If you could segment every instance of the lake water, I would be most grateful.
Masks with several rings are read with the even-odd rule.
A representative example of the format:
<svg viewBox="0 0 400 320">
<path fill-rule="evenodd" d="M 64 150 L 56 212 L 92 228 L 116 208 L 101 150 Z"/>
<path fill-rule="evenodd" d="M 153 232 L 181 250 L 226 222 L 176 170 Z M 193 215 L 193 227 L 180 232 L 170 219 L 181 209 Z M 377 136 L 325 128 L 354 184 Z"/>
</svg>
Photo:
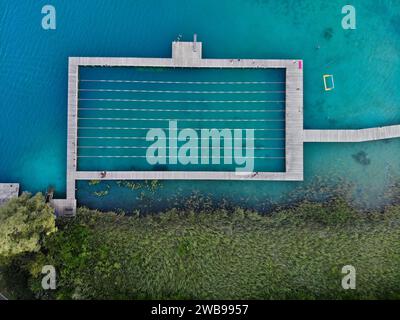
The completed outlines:
<svg viewBox="0 0 400 320">
<path fill-rule="evenodd" d="M 100 56 L 171 57 L 171 42 L 181 35 L 183 40 L 190 40 L 195 32 L 203 43 L 203 56 L 207 58 L 275 58 L 304 60 L 304 127 L 308 129 L 359 128 L 400 124 L 400 1 L 353 0 L 351 4 L 357 9 L 357 30 L 343 30 L 341 25 L 343 1 L 305 0 L 301 1 L 223 0 L 218 1 L 204 0 L 193 1 L 125 0 L 60 0 L 44 1 L 22 0 L 18 1 L 0 0 L 0 106 L 2 113 L 0 120 L 0 182 L 20 182 L 23 190 L 41 191 L 54 184 L 59 197 L 65 196 L 67 100 L 67 56 Z M 199 196 L 210 195 L 218 202 L 226 201 L 246 207 L 264 209 L 271 203 L 284 203 L 299 195 L 314 196 L 315 191 L 325 191 L 326 187 L 343 189 L 342 185 L 351 186 L 350 196 L 358 204 L 373 208 L 398 199 L 393 187 L 400 179 L 400 139 L 358 144 L 306 144 L 304 156 L 305 166 L 305 182 L 236 182 L 182 181 L 161 182 L 161 188 L 154 191 L 144 185 L 135 189 L 118 188 L 114 183 L 92 186 L 85 182 L 79 183 L 79 203 L 110 209 L 123 206 L 127 209 L 149 207 L 160 209 L 174 205 L 194 194 Z M 46 31 L 41 28 L 41 9 L 44 4 L 53 4 L 57 11 L 57 30 Z M 322 77 L 325 73 L 334 75 L 336 89 L 325 93 Z M 99 197 L 92 193 L 105 188 L 110 191 L 107 196 Z"/>
</svg>

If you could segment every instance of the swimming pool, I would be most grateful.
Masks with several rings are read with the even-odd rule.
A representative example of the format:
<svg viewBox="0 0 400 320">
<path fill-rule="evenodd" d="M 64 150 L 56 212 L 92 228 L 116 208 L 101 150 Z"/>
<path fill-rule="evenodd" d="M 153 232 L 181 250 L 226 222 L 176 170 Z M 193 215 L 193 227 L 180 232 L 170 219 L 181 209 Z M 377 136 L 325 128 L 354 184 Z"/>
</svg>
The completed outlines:
<svg viewBox="0 0 400 320">
<path fill-rule="evenodd" d="M 239 150 L 243 156 L 253 157 L 254 167 L 251 171 L 262 171 L 281 172 L 285 171 L 285 69 L 257 69 L 253 70 L 181 68 L 84 67 L 80 69 L 78 118 L 78 170 L 136 171 L 148 170 L 183 171 L 235 171 L 237 164 L 234 156 Z M 161 147 L 158 152 L 166 150 L 165 161 L 150 165 L 146 153 L 155 141 L 146 141 L 146 136 L 154 129 L 160 129 L 166 134 L 161 139 Z M 178 158 L 190 137 L 182 141 L 178 141 L 179 132 L 189 128 L 196 132 L 193 151 L 193 161 L 183 164 Z M 202 133 L 215 128 L 221 135 L 224 131 L 227 135 L 218 140 L 215 146 Z M 254 131 L 254 148 L 246 143 L 246 132 Z M 204 147 L 206 142 L 209 149 Z"/>
</svg>

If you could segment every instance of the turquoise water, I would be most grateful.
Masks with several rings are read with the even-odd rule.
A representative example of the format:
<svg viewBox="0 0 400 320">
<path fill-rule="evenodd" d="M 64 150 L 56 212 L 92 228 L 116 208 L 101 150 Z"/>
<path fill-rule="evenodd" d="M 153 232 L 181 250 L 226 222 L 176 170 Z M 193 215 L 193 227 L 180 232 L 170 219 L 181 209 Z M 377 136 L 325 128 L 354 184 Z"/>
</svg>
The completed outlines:
<svg viewBox="0 0 400 320">
<path fill-rule="evenodd" d="M 357 30 L 342 30 L 341 25 L 341 9 L 348 1 L 326 1 L 320 0 L 286 1 L 237 0 L 161 1 L 51 0 L 57 11 L 57 31 L 44 31 L 41 27 L 41 9 L 47 2 L 30 0 L 12 1 L 0 0 L 0 87 L 2 117 L 0 117 L 0 181 L 21 182 L 23 190 L 42 191 L 50 184 L 55 186 L 60 197 L 65 194 L 67 86 L 67 56 L 119 56 L 170 57 L 171 43 L 181 33 L 183 40 L 190 40 L 195 32 L 203 43 L 203 56 L 211 58 L 283 58 L 304 60 L 305 89 L 304 128 L 358 128 L 396 124 L 400 123 L 400 54 L 400 3 L 396 0 L 388 1 L 365 0 L 351 1 L 357 10 Z M 212 194 L 217 201 L 224 199 L 243 206 L 263 208 L 271 202 L 286 202 L 290 195 L 310 192 L 327 184 L 332 187 L 339 181 L 351 185 L 353 190 L 350 194 L 355 201 L 369 207 L 375 207 L 394 200 L 396 196 L 390 193 L 393 185 L 399 179 L 400 159 L 400 139 L 359 144 L 305 144 L 305 181 L 292 183 L 272 182 L 162 182 L 162 189 L 154 192 L 122 190 L 112 186 L 108 195 L 101 198 L 95 196 L 86 182 L 82 182 L 78 195 L 81 204 L 101 205 L 105 208 L 114 208 L 123 202 L 129 208 L 152 205 L 149 198 L 159 207 L 171 205 L 192 194 Z M 323 74 L 334 74 L 336 89 L 327 93 L 323 91 Z"/>
</svg>

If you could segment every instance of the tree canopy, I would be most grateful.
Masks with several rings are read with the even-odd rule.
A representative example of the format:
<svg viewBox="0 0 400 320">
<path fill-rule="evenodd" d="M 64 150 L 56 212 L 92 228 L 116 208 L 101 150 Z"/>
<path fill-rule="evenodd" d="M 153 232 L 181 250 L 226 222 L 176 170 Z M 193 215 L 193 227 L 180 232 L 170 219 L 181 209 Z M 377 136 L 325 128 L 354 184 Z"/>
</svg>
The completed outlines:
<svg viewBox="0 0 400 320">
<path fill-rule="evenodd" d="M 56 231 L 54 209 L 45 203 L 44 197 L 40 192 L 34 196 L 26 193 L 18 198 L 13 199 L 0 208 L 0 258 L 8 260 L 20 254 L 36 252 L 40 251 L 42 239 L 45 236 Z"/>
</svg>

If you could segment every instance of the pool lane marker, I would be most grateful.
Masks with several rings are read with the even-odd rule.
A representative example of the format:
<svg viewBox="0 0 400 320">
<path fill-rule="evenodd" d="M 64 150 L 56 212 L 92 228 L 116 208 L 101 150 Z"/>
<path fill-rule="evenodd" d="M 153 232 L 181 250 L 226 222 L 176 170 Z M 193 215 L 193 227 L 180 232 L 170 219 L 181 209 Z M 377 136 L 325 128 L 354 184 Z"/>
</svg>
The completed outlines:
<svg viewBox="0 0 400 320">
<path fill-rule="evenodd" d="M 147 156 L 136 155 L 134 156 L 125 156 L 120 155 L 116 156 L 86 156 L 78 155 L 78 158 L 146 158 Z M 253 159 L 274 159 L 276 160 L 285 159 L 285 157 L 270 157 L 254 156 L 250 156 L 246 158 Z M 213 156 L 199 156 L 199 158 L 204 159 L 221 159 L 221 157 Z M 169 156 L 169 158 L 177 158 L 180 156 Z"/>
<path fill-rule="evenodd" d="M 83 137 L 78 137 L 78 139 L 99 139 L 120 140 L 146 140 L 146 137 L 135 137 L 125 136 L 121 137 L 117 136 L 81 136 Z M 260 140 L 265 141 L 283 141 L 286 139 L 284 138 L 254 138 L 254 141 Z M 210 138 L 193 138 L 192 140 L 194 141 L 201 140 L 207 140 Z M 242 140 L 242 138 L 240 138 L 232 137 L 233 140 Z M 159 138 L 159 140 L 168 140 L 169 138 L 167 137 L 165 138 Z"/>
<path fill-rule="evenodd" d="M 107 80 L 103 79 L 99 80 L 85 79 L 80 79 L 79 82 L 92 82 L 115 83 L 139 83 L 162 84 L 185 84 L 208 85 L 210 84 L 215 85 L 221 84 L 222 85 L 227 85 L 258 84 L 285 84 L 285 82 L 278 82 L 258 81 L 225 81 L 221 82 L 217 81 L 186 81 L 188 82 L 182 81 L 161 81 L 155 80 L 157 81 L 135 80 Z"/>
<path fill-rule="evenodd" d="M 148 149 L 148 146 L 78 146 L 78 149 Z M 285 148 L 277 148 L 257 147 L 252 148 L 246 147 L 222 147 L 229 150 L 245 150 L 243 149 L 250 150 L 285 150 Z M 167 148 L 174 149 L 180 149 L 180 147 L 159 147 L 159 149 L 169 149 Z M 200 147 L 194 147 L 192 148 L 198 150 L 203 149 Z"/>
<path fill-rule="evenodd" d="M 146 112 L 183 112 L 206 113 L 212 113 L 219 112 L 217 113 L 234 112 L 241 112 L 239 113 L 247 112 L 252 113 L 257 112 L 255 113 L 263 112 L 261 113 L 276 112 L 285 112 L 285 109 L 270 110 L 248 109 L 244 109 L 240 110 L 240 109 L 235 110 L 231 109 L 227 110 L 221 109 L 157 109 L 137 108 L 79 108 L 79 110 L 92 111 L 123 111 Z"/>
<path fill-rule="evenodd" d="M 285 91 L 270 91 L 266 90 L 250 91 L 202 91 L 168 90 L 153 90 L 119 89 L 80 89 L 77 91 L 86 92 L 117 92 L 140 93 L 162 93 L 185 94 L 254 94 L 277 93 L 285 93 Z"/>
<path fill-rule="evenodd" d="M 283 100 L 242 100 L 244 101 L 238 100 L 161 100 L 149 99 L 151 100 L 145 99 L 107 99 L 103 98 L 99 99 L 91 98 L 81 98 L 77 100 L 80 101 L 95 101 L 118 102 L 145 102 L 168 103 L 285 103 L 285 101 Z"/>
<path fill-rule="evenodd" d="M 186 118 L 184 119 L 179 119 L 180 121 L 185 122 L 239 122 L 283 122 L 286 120 L 284 119 L 190 119 Z M 86 117 L 78 117 L 78 120 L 93 120 L 116 121 L 172 121 L 176 119 L 156 118 L 108 118 Z"/>
<path fill-rule="evenodd" d="M 148 127 L 144 128 L 140 127 L 141 128 L 135 127 L 84 127 L 79 126 L 78 129 L 102 130 L 142 130 L 159 129 L 163 129 L 163 130 L 168 129 L 170 128 Z M 283 128 L 240 128 L 243 129 L 252 129 L 256 131 L 285 131 L 285 129 Z M 227 130 L 240 129 L 238 128 L 216 128 L 214 129 L 223 130 Z M 191 128 L 194 130 L 199 130 L 206 129 L 208 128 Z"/>
</svg>

